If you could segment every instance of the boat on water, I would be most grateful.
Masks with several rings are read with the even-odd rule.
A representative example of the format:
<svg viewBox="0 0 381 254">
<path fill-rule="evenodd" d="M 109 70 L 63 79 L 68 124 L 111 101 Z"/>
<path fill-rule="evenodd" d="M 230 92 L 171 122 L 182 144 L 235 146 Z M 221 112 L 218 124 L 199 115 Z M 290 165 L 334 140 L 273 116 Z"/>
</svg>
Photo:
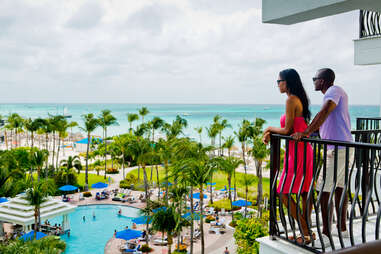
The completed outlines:
<svg viewBox="0 0 381 254">
<path fill-rule="evenodd" d="M 64 118 L 72 118 L 72 115 L 69 114 L 68 111 L 67 107 L 65 107 L 63 113 Z"/>
<path fill-rule="evenodd" d="M 181 116 L 191 116 L 191 114 L 189 113 L 183 112 L 185 113 L 181 113 Z"/>
</svg>

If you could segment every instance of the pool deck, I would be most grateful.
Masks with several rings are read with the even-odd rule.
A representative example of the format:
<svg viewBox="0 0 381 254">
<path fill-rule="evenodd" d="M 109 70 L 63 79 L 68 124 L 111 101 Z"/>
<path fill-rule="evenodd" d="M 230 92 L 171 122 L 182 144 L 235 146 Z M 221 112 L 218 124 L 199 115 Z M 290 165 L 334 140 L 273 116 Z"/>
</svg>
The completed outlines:
<svg viewBox="0 0 381 254">
<path fill-rule="evenodd" d="M 204 225 L 205 247 L 205 253 L 212 254 L 222 254 L 227 246 L 231 254 L 236 253 L 236 248 L 233 235 L 234 229 L 228 226 L 226 228 L 226 233 L 220 234 L 208 233 L 211 224 L 205 223 Z M 120 246 L 126 244 L 126 241 L 112 237 L 107 243 L 104 250 L 104 254 L 121 254 Z M 154 249 L 151 253 L 156 254 L 166 254 L 168 251 L 167 246 L 155 246 L 151 240 L 150 247 Z M 197 254 L 201 253 L 201 241 L 199 238 L 194 244 L 194 253 Z M 230 216 L 221 216 L 221 218 L 224 217 L 226 221 L 226 225 L 230 223 Z M 177 237 L 172 245 L 172 251 L 173 251 L 177 242 Z M 189 229 L 185 229 L 183 233 L 184 234 Z"/>
<path fill-rule="evenodd" d="M 205 253 L 212 254 L 220 254 L 224 252 L 226 246 L 229 248 L 230 253 L 236 253 L 236 246 L 234 242 L 234 236 L 233 238 L 234 229 L 227 225 L 231 222 L 231 216 L 220 216 L 225 217 L 226 233 L 222 234 L 209 233 L 210 224 L 204 223 Z M 138 208 L 140 209 L 145 207 L 145 202 L 138 201 L 135 203 L 125 203 L 116 201 L 112 201 L 112 198 L 101 200 L 95 200 L 95 193 L 101 191 L 101 189 L 91 189 L 92 197 L 84 198 L 84 200 L 79 200 L 79 193 L 74 194 L 74 199 L 70 201 L 70 204 L 79 206 L 108 204 L 126 206 Z M 126 243 L 127 241 L 113 237 L 106 243 L 104 250 L 104 254 L 118 254 L 122 253 L 120 250 L 120 246 Z M 114 181 L 109 185 L 108 189 L 119 189 L 119 183 L 123 178 L 121 169 L 119 174 L 109 175 Z M 167 246 L 155 246 L 151 240 L 150 247 L 154 249 L 153 254 L 164 254 L 168 252 Z M 201 241 L 199 238 L 194 244 L 194 253 L 196 254 L 201 253 Z M 132 191 L 131 193 L 136 199 L 143 192 L 139 191 Z M 137 167 L 125 168 L 125 174 L 126 174 Z M 173 251 L 177 242 L 175 238 L 172 247 L 172 251 Z M 89 171 L 89 174 L 97 174 L 94 170 L 94 172 Z M 183 235 L 189 230 L 185 229 Z M 57 199 L 62 199 L 58 195 Z M 143 227 L 141 224 L 139 227 Z"/>
</svg>

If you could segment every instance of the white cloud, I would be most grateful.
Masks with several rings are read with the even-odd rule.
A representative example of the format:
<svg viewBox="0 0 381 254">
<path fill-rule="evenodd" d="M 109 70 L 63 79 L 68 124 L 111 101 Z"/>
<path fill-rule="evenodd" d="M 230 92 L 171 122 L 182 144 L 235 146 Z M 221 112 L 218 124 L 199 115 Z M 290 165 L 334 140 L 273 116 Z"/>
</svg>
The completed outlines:
<svg viewBox="0 0 381 254">
<path fill-rule="evenodd" d="M 0 67 L 0 84 L 3 88 L 0 98 L 3 102 L 21 101 L 36 102 L 144 102 L 169 103 L 173 102 L 204 103 L 283 103 L 285 98 L 279 94 L 275 83 L 279 70 L 292 67 L 299 71 L 313 103 L 319 104 L 322 95 L 313 91 L 311 79 L 316 69 L 327 66 L 332 67 L 337 73 L 337 83 L 347 88 L 351 104 L 375 104 L 379 102 L 378 68 L 353 66 L 353 40 L 357 35 L 357 12 L 350 13 L 290 26 L 262 24 L 260 6 L 252 1 L 244 0 L 231 1 L 183 0 L 114 0 L 110 1 L 86 0 L 49 1 L 45 0 L 3 0 L 0 6 Z M 372 89 L 377 92 L 368 93 Z"/>
</svg>

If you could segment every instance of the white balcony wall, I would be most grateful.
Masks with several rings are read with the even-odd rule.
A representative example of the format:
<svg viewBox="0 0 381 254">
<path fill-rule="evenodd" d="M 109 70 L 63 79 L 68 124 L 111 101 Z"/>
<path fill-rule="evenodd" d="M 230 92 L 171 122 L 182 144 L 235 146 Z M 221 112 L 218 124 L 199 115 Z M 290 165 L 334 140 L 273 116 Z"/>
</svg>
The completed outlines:
<svg viewBox="0 0 381 254">
<path fill-rule="evenodd" d="M 328 16 L 361 9 L 376 11 L 381 12 L 381 0 L 262 0 L 262 21 L 266 23 L 284 24 L 287 25 L 311 20 Z"/>
<path fill-rule="evenodd" d="M 368 65 L 381 64 L 381 37 L 377 37 L 371 38 L 368 37 L 366 38 L 354 40 L 354 64 L 357 65 Z"/>
</svg>

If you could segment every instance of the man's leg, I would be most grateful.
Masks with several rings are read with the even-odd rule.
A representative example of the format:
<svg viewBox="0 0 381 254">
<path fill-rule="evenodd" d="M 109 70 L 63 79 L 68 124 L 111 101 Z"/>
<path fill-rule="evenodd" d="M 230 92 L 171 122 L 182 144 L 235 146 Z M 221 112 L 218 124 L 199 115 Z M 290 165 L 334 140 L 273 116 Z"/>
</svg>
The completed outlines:
<svg viewBox="0 0 381 254">
<path fill-rule="evenodd" d="M 329 224 L 333 223 L 332 222 L 332 212 L 330 217 L 329 219 L 329 215 L 328 204 L 330 192 L 323 192 L 320 202 L 321 206 L 322 215 L 323 225 L 323 229 L 322 233 L 328 236 L 329 228 Z"/>
<path fill-rule="evenodd" d="M 338 219 L 339 217 L 339 213 L 341 217 L 341 231 L 346 231 L 346 215 L 348 203 L 348 195 L 346 192 L 344 194 L 343 192 L 344 189 L 339 187 L 335 189 L 335 200 L 336 214 Z M 345 197 L 342 211 L 339 211 L 340 203 L 341 198 L 343 194 L 345 195 Z M 337 223 L 337 227 L 339 226 Z"/>
</svg>

